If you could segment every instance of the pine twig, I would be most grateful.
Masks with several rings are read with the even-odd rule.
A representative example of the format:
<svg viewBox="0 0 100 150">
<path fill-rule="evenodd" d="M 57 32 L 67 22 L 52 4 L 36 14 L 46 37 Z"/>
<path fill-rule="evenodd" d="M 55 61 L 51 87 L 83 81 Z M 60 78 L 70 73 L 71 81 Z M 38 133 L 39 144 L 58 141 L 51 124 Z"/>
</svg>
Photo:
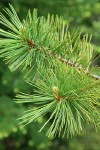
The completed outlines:
<svg viewBox="0 0 100 150">
<path fill-rule="evenodd" d="M 85 74 L 90 76 L 95 79 L 98 80 L 100 79 L 100 76 L 94 75 L 95 74 L 90 74 L 89 72 L 85 70 L 80 66 L 78 65 L 80 64 L 77 64 L 68 60 L 63 58 L 60 56 L 55 55 L 51 53 L 51 51 L 48 53 L 50 54 L 61 61 L 73 67 L 76 67 L 79 71 L 82 70 Z"/>
<path fill-rule="evenodd" d="M 87 75 L 88 75 L 93 78 L 97 80 L 100 80 L 100 76 L 94 75 L 95 74 L 90 74 L 89 71 L 86 70 L 81 67 L 80 65 L 73 62 L 69 60 L 65 59 L 60 56 L 56 55 L 58 54 L 53 54 L 51 50 L 50 51 L 49 49 L 48 54 L 56 58 L 62 62 L 67 64 L 78 69 L 80 71 L 81 70 Z M 30 48 L 34 48 L 38 46 L 37 45 L 31 41 L 29 40 L 25 40 L 28 45 Z M 38 49 L 44 52 L 48 51 L 47 50 L 43 48 L 42 49 Z"/>
<path fill-rule="evenodd" d="M 73 62 L 71 58 L 70 59 L 63 58 L 62 54 L 64 54 L 66 49 L 76 49 L 76 56 L 84 62 L 88 63 L 92 56 L 92 51 L 90 41 L 90 37 L 88 42 L 87 34 L 83 39 L 81 44 L 81 39 L 80 34 L 76 31 L 71 34 L 67 31 L 67 27 L 61 18 L 48 15 L 47 20 L 43 17 L 37 17 L 37 11 L 38 10 L 34 9 L 32 16 L 29 10 L 26 20 L 22 23 L 12 5 L 10 5 L 10 9 L 5 8 L 6 16 L 8 14 L 9 20 L 2 14 L 0 12 L 0 24 L 10 29 L 7 31 L 0 29 L 0 57 L 4 57 L 10 68 L 13 72 L 20 67 L 29 72 L 25 76 L 30 75 L 29 81 L 25 81 L 34 86 L 33 94 L 26 94 L 22 92 L 16 96 L 16 103 L 26 103 L 32 102 L 33 104 L 32 108 L 25 112 L 23 116 L 19 118 L 21 124 L 26 125 L 32 122 L 34 122 L 40 117 L 42 117 L 48 113 L 50 114 L 49 120 L 47 120 L 39 131 L 40 132 L 47 124 L 50 120 L 50 126 L 46 133 L 47 137 L 55 137 L 56 135 L 64 137 L 66 133 L 67 137 L 79 134 L 85 130 L 86 123 L 94 124 L 95 128 L 100 127 L 100 104 L 99 100 L 100 96 L 100 84 L 94 80 L 91 81 L 91 77 L 95 79 L 100 81 L 100 77 L 92 74 L 87 70 L 83 67 L 81 63 Z M 60 63 L 56 64 L 52 67 L 46 68 L 45 63 L 53 60 L 62 62 Z M 34 75 L 33 72 L 36 73 L 35 69 L 40 66 L 41 66 L 38 70 L 38 74 L 34 80 L 31 81 L 31 77 L 33 78 Z M 70 54 L 69 55 L 73 56 L 73 52 L 69 50 Z M 76 68 L 78 72 L 82 71 L 81 75 L 75 71 Z M 71 74 L 70 75 L 71 68 L 75 68 Z M 86 53 L 86 51 L 89 47 L 89 53 Z M 61 64 L 65 64 L 67 69 Z M 46 55 L 48 59 L 44 60 Z M 87 60 L 84 60 L 86 56 Z M 68 45 L 66 45 L 66 40 L 67 42 Z M 81 50 L 79 53 L 80 48 L 81 46 Z M 30 66 L 28 70 L 26 69 Z M 89 76 L 90 78 L 86 78 Z"/>
</svg>

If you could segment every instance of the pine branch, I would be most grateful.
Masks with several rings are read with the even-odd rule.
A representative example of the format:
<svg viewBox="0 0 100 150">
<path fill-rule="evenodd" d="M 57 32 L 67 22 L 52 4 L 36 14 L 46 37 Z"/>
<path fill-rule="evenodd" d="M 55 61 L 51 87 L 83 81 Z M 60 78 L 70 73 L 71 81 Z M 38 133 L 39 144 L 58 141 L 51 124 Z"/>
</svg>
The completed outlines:
<svg viewBox="0 0 100 150">
<path fill-rule="evenodd" d="M 18 94 L 15 102 L 20 103 L 29 103 L 29 102 L 33 103 L 36 107 L 30 110 L 29 110 L 20 118 L 19 119 L 24 125 L 34 121 L 36 121 L 39 116 L 43 116 L 48 113 L 47 112 L 51 113 L 51 116 L 40 130 L 40 131 L 51 121 L 51 125 L 47 132 L 47 136 L 52 137 L 56 137 L 56 133 L 59 137 L 60 135 L 65 136 L 67 133 L 67 137 L 72 136 L 75 134 L 79 134 L 84 131 L 85 125 L 85 124 L 90 123 L 92 123 L 96 125 L 96 127 L 99 122 L 100 115 L 100 104 L 98 100 L 100 96 L 100 83 L 95 80 L 92 81 L 92 80 L 83 74 L 79 74 L 75 69 L 65 65 L 65 63 L 62 67 L 62 64 L 58 62 L 53 69 L 40 69 L 38 70 L 39 76 L 37 81 L 37 78 L 34 84 L 32 81 L 28 81 L 31 86 L 36 87 L 36 90 L 33 92 L 37 94 L 34 94 L 30 95 L 22 93 Z M 72 75 L 71 72 L 75 72 Z"/>
<path fill-rule="evenodd" d="M 29 10 L 26 20 L 20 21 L 14 8 L 10 4 L 10 9 L 6 8 L 4 9 L 9 18 L 8 20 L 1 12 L 0 17 L 0 23 L 9 30 L 0 29 L 0 57 L 3 57 L 6 62 L 11 70 L 14 71 L 18 69 L 26 71 L 25 74 L 27 77 L 26 82 L 32 86 L 34 90 L 32 95 L 28 95 L 30 94 L 21 93 L 16 96 L 16 103 L 33 103 L 33 109 L 27 111 L 23 117 L 19 118 L 20 122 L 25 125 L 33 121 L 36 121 L 39 117 L 44 116 L 49 113 L 51 114 L 49 118 L 40 130 L 41 131 L 48 123 L 50 126 L 47 132 L 47 136 L 52 137 L 59 136 L 63 136 L 67 135 L 67 137 L 79 134 L 85 130 L 85 125 L 89 123 L 94 124 L 95 127 L 100 127 L 100 101 L 99 103 L 100 95 L 100 77 L 90 73 L 92 69 L 89 69 L 91 62 L 93 54 L 93 49 L 90 42 L 91 38 L 86 35 L 82 38 L 80 33 L 78 31 L 74 31 L 70 33 L 66 24 L 61 17 L 56 16 L 56 17 L 48 15 L 47 19 L 44 17 L 37 17 L 37 12 L 38 11 L 34 10 L 32 15 Z"/>
<path fill-rule="evenodd" d="M 85 67 L 88 68 L 91 60 L 92 54 L 92 48 L 90 42 L 87 35 L 81 40 L 80 37 L 81 35 L 75 31 L 71 35 L 63 20 L 57 17 L 56 16 L 55 20 L 53 15 L 51 18 L 49 14 L 47 20 L 43 17 L 39 18 L 37 18 L 37 14 L 36 10 L 34 10 L 33 17 L 33 19 L 29 11 L 27 20 L 23 23 L 18 19 L 18 15 L 16 18 L 16 14 L 17 15 L 11 5 L 12 13 L 9 9 L 5 9 L 6 13 L 10 16 L 11 22 L 7 20 L 3 14 L 0 15 L 0 23 L 9 28 L 12 31 L 5 31 L 1 29 L 0 34 L 2 37 L 0 40 L 1 49 L 0 51 L 1 57 L 4 57 L 9 66 L 12 71 L 14 71 L 18 68 L 23 66 L 24 70 L 29 66 L 31 67 L 34 62 L 32 61 L 36 61 L 36 65 L 37 67 L 39 63 L 45 65 L 46 63 L 50 63 L 50 60 L 52 63 L 52 61 L 49 56 L 50 55 L 45 55 L 39 51 L 40 53 L 36 52 L 39 50 L 43 50 L 46 49 L 49 54 L 49 50 L 51 51 L 53 55 L 55 55 L 60 56 L 60 57 L 71 61 L 67 61 L 74 67 L 74 63 L 71 62 L 77 62 L 77 64 L 80 64 Z M 48 60 L 44 58 L 46 58 L 47 56 Z M 16 46 L 14 45 L 16 42 Z M 75 64 L 77 67 L 76 63 Z"/>
<path fill-rule="evenodd" d="M 75 63 L 63 58 L 60 56 L 55 55 L 50 52 L 52 51 L 49 51 L 49 54 L 60 60 L 60 61 L 65 63 L 73 67 L 75 67 L 80 71 L 81 70 L 87 75 L 88 75 L 97 80 L 100 80 L 100 76 L 94 75 L 95 74 L 90 74 L 88 71 L 83 69 L 80 65 Z"/>
<path fill-rule="evenodd" d="M 97 80 L 99 80 L 100 78 L 100 76 L 94 75 L 95 74 L 90 74 L 89 71 L 83 69 L 80 65 L 73 62 L 69 60 L 65 59 L 60 56 L 57 56 L 57 53 L 56 55 L 52 53 L 53 52 L 49 50 L 49 51 L 46 50 L 48 49 L 40 48 L 42 49 L 38 49 L 43 52 L 47 52 L 47 54 L 48 54 L 54 57 L 55 58 L 56 58 L 62 62 L 67 64 L 78 69 L 80 71 L 81 70 L 87 75 L 88 75 L 93 78 Z M 33 48 L 38 47 L 36 44 L 29 40 L 26 40 L 27 43 L 30 48 Z"/>
</svg>

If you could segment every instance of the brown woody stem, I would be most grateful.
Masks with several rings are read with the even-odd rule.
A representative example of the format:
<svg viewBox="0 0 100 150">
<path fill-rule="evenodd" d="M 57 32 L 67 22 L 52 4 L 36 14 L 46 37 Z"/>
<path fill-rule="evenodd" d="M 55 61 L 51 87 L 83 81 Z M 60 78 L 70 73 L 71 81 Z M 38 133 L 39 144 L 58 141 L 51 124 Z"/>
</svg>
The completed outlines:
<svg viewBox="0 0 100 150">
<path fill-rule="evenodd" d="M 92 76 L 90 77 L 97 79 L 95 80 L 99 80 L 100 78 L 100 76 L 99 76 L 92 74 L 88 74 L 90 73 L 82 68 L 82 67 L 75 63 L 63 58 L 60 56 L 55 55 L 50 51 L 47 53 L 49 54 L 63 62 L 73 67 L 76 67 L 79 71 L 82 70 L 83 70 L 83 72 L 87 75 Z"/>
<path fill-rule="evenodd" d="M 43 48 L 38 50 L 43 50 L 41 51 L 46 52 L 50 55 L 58 59 L 62 62 L 67 64 L 78 69 L 80 71 L 81 70 L 87 75 L 88 75 L 93 78 L 97 80 L 99 80 L 100 78 L 100 76 L 94 75 L 95 74 L 90 74 L 87 70 L 83 69 L 80 65 L 79 67 L 79 64 L 77 64 L 69 60 L 62 58 L 62 57 L 52 53 L 49 49 L 49 51 L 45 51 L 47 50 Z M 30 40 L 25 40 L 28 46 L 31 48 L 37 47 L 37 45 Z"/>
</svg>

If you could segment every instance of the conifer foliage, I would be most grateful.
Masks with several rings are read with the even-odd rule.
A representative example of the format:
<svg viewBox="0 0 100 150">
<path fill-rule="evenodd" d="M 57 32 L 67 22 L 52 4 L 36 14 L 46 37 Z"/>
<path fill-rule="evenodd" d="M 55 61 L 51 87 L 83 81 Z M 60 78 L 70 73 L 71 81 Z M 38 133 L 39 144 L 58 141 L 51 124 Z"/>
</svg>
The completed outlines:
<svg viewBox="0 0 100 150">
<path fill-rule="evenodd" d="M 94 124 L 95 127 L 98 128 L 100 124 L 100 77 L 92 73 L 94 68 L 89 68 L 93 57 L 93 49 L 90 42 L 91 38 L 87 34 L 83 36 L 81 34 L 78 30 L 74 30 L 70 33 L 66 23 L 61 17 L 48 15 L 47 18 L 43 17 L 37 17 L 37 9 L 34 9 L 32 14 L 29 10 L 26 19 L 21 22 L 14 9 L 11 4 L 9 9 L 5 8 L 6 15 L 0 13 L 0 24 L 2 24 L 5 29 L 0 29 L 0 55 L 8 65 L 11 71 L 19 70 L 24 71 L 25 75 L 25 81 L 31 86 L 33 86 L 33 94 L 29 94 L 21 93 L 16 96 L 16 103 L 32 103 L 33 109 L 29 110 L 25 112 L 24 116 L 19 118 L 20 122 L 25 125 L 31 122 L 36 121 L 39 117 L 44 116 L 44 118 L 46 114 L 50 116 L 43 126 L 41 127 L 40 131 L 48 124 L 49 128 L 46 134 L 48 137 L 63 136 L 67 135 L 67 137 L 84 132 L 87 123 Z"/>
</svg>

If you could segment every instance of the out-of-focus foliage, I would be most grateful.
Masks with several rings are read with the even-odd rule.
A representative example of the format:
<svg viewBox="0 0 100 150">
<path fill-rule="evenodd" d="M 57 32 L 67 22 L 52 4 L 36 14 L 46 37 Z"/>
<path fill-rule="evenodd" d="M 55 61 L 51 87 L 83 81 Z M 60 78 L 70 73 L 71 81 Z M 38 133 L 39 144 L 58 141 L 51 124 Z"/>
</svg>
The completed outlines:
<svg viewBox="0 0 100 150">
<path fill-rule="evenodd" d="M 0 61 L 0 150 L 16 149 L 20 149 L 21 145 L 23 147 L 25 146 L 27 150 L 29 146 L 31 150 L 31 147 L 37 149 L 42 149 L 46 147 L 50 146 L 50 141 L 45 135 L 46 130 L 45 129 L 44 133 L 37 134 L 39 129 L 41 125 L 44 121 L 43 118 L 40 118 L 34 125 L 32 124 L 28 125 L 30 126 L 23 127 L 20 125 L 17 119 L 23 112 L 24 111 L 26 107 L 25 106 L 16 104 L 13 99 L 15 94 L 21 89 L 25 90 L 23 91 L 28 91 L 29 93 L 32 91 L 23 80 L 20 74 L 15 72 L 16 73 L 11 73 L 9 69 L 4 65 L 2 61 Z M 30 107 L 32 106 L 27 106 Z"/>
<path fill-rule="evenodd" d="M 100 149 L 100 145 L 99 138 L 100 140 L 100 135 L 96 133 L 95 132 L 90 126 L 87 134 L 80 137 L 75 137 L 71 139 L 57 139 L 57 138 L 52 141 L 46 137 L 45 136 L 45 131 L 46 129 L 41 132 L 42 133 L 37 134 L 40 127 L 39 126 L 44 122 L 43 118 L 40 118 L 37 123 L 28 125 L 28 126 L 22 128 L 21 125 L 18 125 L 18 121 L 16 120 L 22 113 L 26 108 L 27 107 L 33 107 L 31 106 L 22 105 L 16 104 L 13 100 L 14 96 L 20 91 L 31 93 L 32 89 L 24 82 L 21 75 L 17 72 L 11 73 L 7 67 L 6 67 L 2 61 L 0 61 L 0 150 L 34 150 L 32 149 L 39 150 L 74 150 L 98 150 Z M 94 50 L 98 53 L 100 52 L 99 46 L 100 38 L 100 5 L 99 0 L 44 0 L 0 0 L 0 10 L 2 11 L 3 7 L 8 6 L 8 3 L 11 3 L 13 5 L 20 17 L 20 18 L 24 18 L 26 16 L 28 9 L 33 10 L 33 8 L 38 8 L 39 15 L 43 15 L 47 16 L 47 13 L 54 14 L 62 15 L 67 22 L 69 23 L 71 28 L 78 27 L 82 30 L 82 32 L 91 34 L 93 35 L 92 42 L 94 46 Z"/>
</svg>

